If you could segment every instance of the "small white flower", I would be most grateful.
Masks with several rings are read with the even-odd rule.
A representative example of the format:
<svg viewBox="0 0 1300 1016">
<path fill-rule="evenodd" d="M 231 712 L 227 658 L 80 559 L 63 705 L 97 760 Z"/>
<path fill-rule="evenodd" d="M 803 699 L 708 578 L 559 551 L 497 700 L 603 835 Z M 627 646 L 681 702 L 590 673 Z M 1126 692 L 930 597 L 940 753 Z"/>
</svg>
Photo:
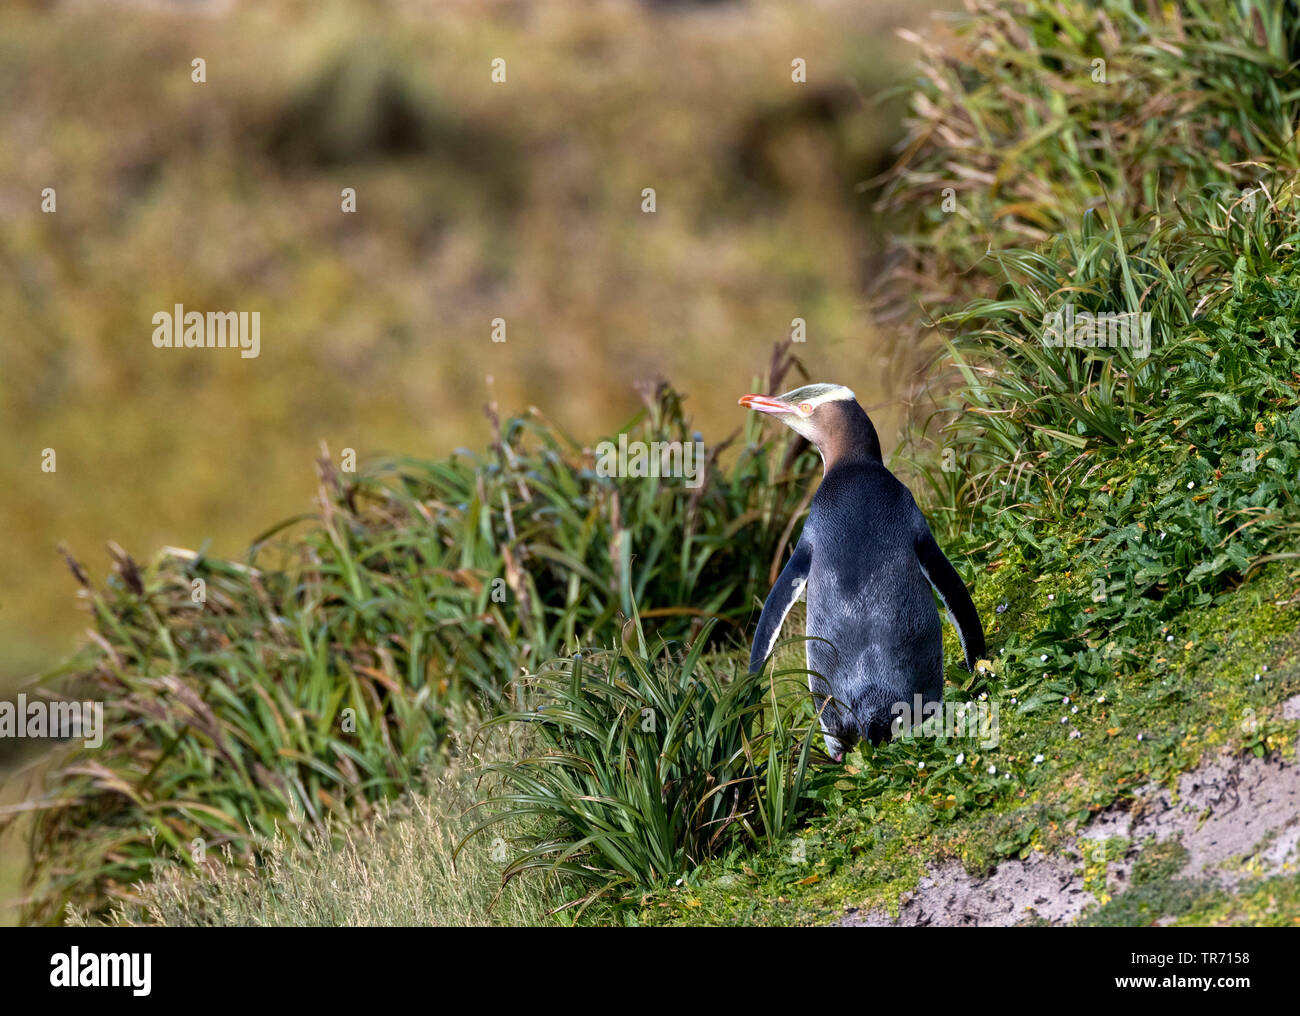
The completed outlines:
<svg viewBox="0 0 1300 1016">
<path fill-rule="evenodd" d="M 1015 704 L 1019 703 L 1017 698 L 1013 696 L 1010 701 L 1011 701 L 1011 704 Z"/>
<path fill-rule="evenodd" d="M 1097 702 L 1098 704 L 1102 704 L 1106 702 L 1106 699 L 1104 695 L 1098 697 Z"/>
<path fill-rule="evenodd" d="M 1143 741 L 1145 736 L 1141 733 L 1140 732 L 1137 736 L 1137 740 L 1139 741 Z"/>
<path fill-rule="evenodd" d="M 991 775 L 996 775 L 997 770 L 995 765 L 990 765 L 987 772 Z"/>
<path fill-rule="evenodd" d="M 1266 664 L 1262 668 L 1263 671 L 1266 672 L 1270 669 L 1269 668 Z"/>
<path fill-rule="evenodd" d="M 1171 644 L 1174 640 L 1174 636 L 1170 635 L 1166 637 L 1166 642 Z"/>
<path fill-rule="evenodd" d="M 1066 716 L 1062 716 L 1060 720 L 1060 724 L 1064 724 L 1068 722 L 1068 718 Z"/>
<path fill-rule="evenodd" d="M 926 765 L 924 761 L 922 761 L 918 763 L 918 769 L 921 770 L 925 769 Z"/>
<path fill-rule="evenodd" d="M 1063 704 L 1067 704 L 1070 702 L 1070 698 L 1068 695 L 1064 696 L 1063 697 Z"/>
<path fill-rule="evenodd" d="M 1041 754 L 1037 754 L 1033 760 L 1034 764 L 1041 764 L 1044 760 L 1044 756 Z"/>
<path fill-rule="evenodd" d="M 1192 481 L 1188 481 L 1187 485 L 1187 489 L 1189 489 L 1189 490 L 1194 488 L 1194 482 Z"/>
<path fill-rule="evenodd" d="M 963 764 L 965 758 L 964 753 L 959 753 L 956 759 L 956 764 L 959 765 Z"/>
<path fill-rule="evenodd" d="M 1077 714 L 1078 710 L 1078 706 L 1073 706 L 1071 709 L 1071 714 Z"/>
<path fill-rule="evenodd" d="M 1050 601 L 1054 601 L 1055 597 L 1053 593 L 1048 595 L 1048 600 Z"/>
<path fill-rule="evenodd" d="M 1257 673 L 1254 677 L 1254 682 L 1259 682 L 1261 679 L 1261 675 Z"/>
<path fill-rule="evenodd" d="M 1077 730 L 1072 730 L 1069 736 L 1070 739 L 1075 739 L 1081 736 L 1080 732 Z"/>
<path fill-rule="evenodd" d="M 1043 654 L 1040 656 L 1040 660 L 1045 662 L 1048 658 L 1047 654 Z"/>
</svg>

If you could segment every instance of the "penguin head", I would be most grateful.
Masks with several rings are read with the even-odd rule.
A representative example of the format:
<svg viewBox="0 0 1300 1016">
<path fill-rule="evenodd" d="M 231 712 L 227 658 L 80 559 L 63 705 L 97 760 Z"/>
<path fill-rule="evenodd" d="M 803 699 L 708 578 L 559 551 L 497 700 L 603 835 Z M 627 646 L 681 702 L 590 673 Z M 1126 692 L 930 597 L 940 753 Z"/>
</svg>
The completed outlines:
<svg viewBox="0 0 1300 1016">
<path fill-rule="evenodd" d="M 875 429 L 866 413 L 858 404 L 854 392 L 843 385 L 819 383 L 803 386 L 779 396 L 745 395 L 739 401 L 740 405 L 774 416 L 817 447 L 828 469 L 840 460 L 863 458 L 881 461 L 881 452 Z"/>
</svg>

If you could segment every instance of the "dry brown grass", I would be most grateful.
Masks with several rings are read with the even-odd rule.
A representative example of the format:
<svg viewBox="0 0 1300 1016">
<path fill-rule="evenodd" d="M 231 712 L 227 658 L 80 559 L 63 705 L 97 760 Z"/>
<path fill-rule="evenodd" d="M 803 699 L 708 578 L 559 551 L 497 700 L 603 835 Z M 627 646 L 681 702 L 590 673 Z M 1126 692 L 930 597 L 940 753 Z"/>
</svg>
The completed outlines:
<svg viewBox="0 0 1300 1016">
<path fill-rule="evenodd" d="M 281 837 L 261 842 L 260 869 L 212 863 L 196 876 L 176 867 L 160 868 L 154 881 L 138 886 L 138 902 L 118 907 L 108 923 L 161 926 L 534 926 L 553 922 L 549 911 L 564 904 L 567 883 L 538 876 L 520 877 L 501 887 L 503 839 L 523 831 L 518 823 L 503 828 L 500 842 L 493 836 L 472 837 L 457 855 L 454 850 L 472 823 L 464 815 L 475 800 L 476 766 L 483 758 L 520 750 L 507 744 L 505 728 L 499 727 L 474 745 L 472 754 L 447 764 L 432 780 L 430 790 L 384 806 L 367 822 L 338 827 L 343 841 L 306 850 Z M 88 924 L 85 916 L 72 912 L 70 924 Z"/>
</svg>

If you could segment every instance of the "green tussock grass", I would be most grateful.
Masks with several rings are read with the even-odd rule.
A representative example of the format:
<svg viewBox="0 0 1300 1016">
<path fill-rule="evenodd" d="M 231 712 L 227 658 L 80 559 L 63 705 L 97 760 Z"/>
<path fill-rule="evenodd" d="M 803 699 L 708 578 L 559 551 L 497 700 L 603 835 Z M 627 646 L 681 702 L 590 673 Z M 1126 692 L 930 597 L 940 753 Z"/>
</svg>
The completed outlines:
<svg viewBox="0 0 1300 1016">
<path fill-rule="evenodd" d="M 173 549 L 144 569 L 119 549 L 117 573 L 102 587 L 85 586 L 97 637 L 88 651 L 44 680 L 105 702 L 108 739 L 98 750 L 75 749 L 44 778 L 28 837 L 32 856 L 30 919 L 53 920 L 68 902 L 98 910 L 146 874 L 160 853 L 186 864 L 191 840 L 246 856 L 252 836 L 305 831 L 323 837 L 327 817 L 366 816 L 373 804 L 418 784 L 419 774 L 441 750 L 457 710 L 469 706 L 491 713 L 512 708 L 512 676 L 580 646 L 609 641 L 634 609 L 665 638 L 695 633 L 713 616 L 738 635 L 793 511 L 805 497 L 816 458 L 789 445 L 758 445 L 755 421 L 748 421 L 747 445 L 723 468 L 711 448 L 698 487 L 681 477 L 652 480 L 600 476 L 595 455 L 534 414 L 501 423 L 498 443 L 484 456 L 461 455 L 442 462 L 397 461 L 354 476 L 321 459 L 320 513 L 279 525 L 256 540 L 244 563 Z M 625 428 L 631 441 L 694 441 L 679 395 L 662 387 L 647 391 L 647 408 Z"/>
<path fill-rule="evenodd" d="M 522 686 L 519 696 L 532 707 L 501 715 L 490 724 L 529 724 L 539 748 L 528 756 L 490 762 L 484 767 L 504 788 L 481 802 L 482 817 L 475 834 L 526 816 L 544 817 L 548 832 L 516 854 L 501 873 L 506 881 L 532 869 L 565 874 L 593 885 L 596 896 L 627 887 L 650 888 L 740 844 L 772 847 L 791 831 L 799 817 L 816 725 L 803 670 L 747 673 L 747 664 L 724 666 L 702 658 L 709 627 L 681 650 L 663 643 L 652 653 L 636 618 L 634 647 L 619 643 L 612 652 L 583 653 L 554 664 Z"/>
<path fill-rule="evenodd" d="M 881 202 L 903 222 L 897 241 L 911 268 L 903 277 L 920 290 L 922 305 L 948 310 L 960 305 L 1000 275 L 997 261 L 983 256 L 1010 246 L 1032 246 L 1071 231 L 1085 211 L 1106 206 L 1126 225 L 1149 213 L 1177 217 L 1176 203 L 1215 184 L 1245 190 L 1258 180 L 1257 159 L 1285 171 L 1300 167 L 1294 124 L 1300 112 L 1300 21 L 1295 4 L 1238 0 L 1198 0 L 1192 3 L 1150 4 L 1121 0 L 965 0 L 966 12 L 907 35 L 922 51 L 919 86 L 910 90 L 906 140 Z"/>
</svg>

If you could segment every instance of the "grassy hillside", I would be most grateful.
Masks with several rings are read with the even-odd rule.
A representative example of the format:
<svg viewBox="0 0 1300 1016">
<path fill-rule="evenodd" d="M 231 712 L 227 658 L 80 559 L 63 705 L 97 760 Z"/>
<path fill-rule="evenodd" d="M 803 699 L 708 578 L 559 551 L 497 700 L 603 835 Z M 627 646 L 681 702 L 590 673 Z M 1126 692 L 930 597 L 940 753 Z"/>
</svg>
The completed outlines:
<svg viewBox="0 0 1300 1016">
<path fill-rule="evenodd" d="M 1136 44 L 1155 65 L 1123 78 L 1122 113 L 1162 142 L 1095 147 L 1086 160 L 1102 179 L 1156 182 L 1100 200 L 1081 189 L 1042 234 L 1003 236 L 996 250 L 917 214 L 916 233 L 899 239 L 932 284 L 958 256 L 980 270 L 943 300 L 932 376 L 935 412 L 917 421 L 894 465 L 913 487 L 944 549 L 973 590 L 991 659 L 964 672 L 949 630 L 947 701 L 971 711 L 997 710 L 997 730 L 960 737 L 948 731 L 859 747 L 832 766 L 815 738 L 797 617 L 758 675 L 745 672 L 757 608 L 802 523 L 819 460 L 787 433 L 767 434 L 752 417 L 734 445 L 709 436 L 707 481 L 601 476 L 584 440 L 535 412 L 501 422 L 483 455 L 377 463 L 355 476 L 320 462 L 319 511 L 258 537 L 246 561 L 173 550 L 143 567 L 119 553 L 115 575 L 86 587 L 98 640 L 55 683 L 95 688 L 119 721 L 106 752 L 73 751 L 51 772 L 33 827 L 33 918 L 97 923 L 1300 923 L 1300 209 L 1293 164 L 1213 101 L 1196 106 L 1213 127 L 1185 140 L 1176 200 L 1154 207 L 1160 178 L 1127 160 L 1162 159 L 1188 109 L 1160 102 L 1169 81 L 1210 89 L 1203 60 L 1260 87 L 1258 101 L 1292 102 L 1249 72 L 1272 61 L 1300 34 L 1295 10 L 1276 21 L 1246 1 L 1209 4 L 1183 20 L 1122 3 L 1007 4 L 982 66 L 1012 75 L 1082 73 L 1091 52 Z M 941 77 L 930 54 L 912 109 L 929 123 L 977 116 L 996 87 L 984 74 Z M 999 180 L 1046 178 L 1035 104 L 1002 112 Z M 965 149 L 945 126 L 921 132 L 893 180 L 903 194 L 926 176 L 958 175 Z M 624 429 L 630 438 L 689 440 L 695 427 L 672 388 L 645 391 L 645 407 Z M 762 381 L 780 391 L 799 371 L 781 355 Z"/>
<path fill-rule="evenodd" d="M 541 821 L 541 831 L 506 837 L 500 863 L 507 875 L 539 868 L 565 875 L 562 885 L 532 877 L 538 897 L 553 905 L 581 900 L 583 921 L 706 923 L 825 921 L 855 911 L 895 913 L 923 875 L 950 858 L 977 876 L 1005 861 L 1058 857 L 1081 877 L 1091 900 L 1069 916 L 1107 923 L 1157 919 L 1291 923 L 1300 918 L 1300 884 L 1293 844 L 1273 862 L 1263 850 L 1300 812 L 1240 816 L 1236 821 L 1266 819 L 1259 841 L 1243 842 L 1234 879 L 1222 881 L 1224 867 L 1187 874 L 1178 837 L 1089 837 L 1089 829 L 1226 754 L 1294 762 L 1300 690 L 1300 574 L 1295 536 L 1300 522 L 1300 345 L 1300 260 L 1290 247 L 1300 216 L 1285 189 L 1248 224 L 1233 226 L 1221 258 L 1204 261 L 1203 230 L 1225 212 L 1219 201 L 1175 230 L 1094 230 L 1089 226 L 1058 251 L 1059 286 L 1096 295 L 1098 314 L 1124 305 L 1127 290 L 1099 284 L 1129 276 L 1155 308 L 1188 305 L 1203 292 L 1203 311 L 1180 323 L 1166 310 L 1167 338 L 1117 386 L 1107 359 L 1075 389 L 1053 389 L 1040 371 L 1042 319 L 1031 312 L 1045 261 L 1040 253 L 1009 254 L 1008 265 L 1022 269 L 999 301 L 973 305 L 953 325 L 967 366 L 977 347 L 998 357 L 1019 386 L 993 391 L 983 380 L 954 397 L 1013 410 L 994 418 L 1024 429 L 1020 446 L 1036 449 L 1013 485 L 1000 481 L 1008 465 L 985 428 L 948 430 L 972 493 L 949 514 L 930 510 L 945 544 L 971 583 L 990 636 L 991 666 L 972 676 L 952 667 L 948 699 L 999 706 L 998 739 L 921 738 L 859 748 L 833 767 L 814 749 L 805 775 L 811 707 L 781 679 L 800 670 L 798 641 L 778 653 L 771 675 L 770 707 L 743 729 L 751 744 L 725 749 L 709 695 L 688 696 L 664 707 L 687 730 L 707 731 L 753 797 L 711 818 L 695 804 L 692 780 L 709 786 L 707 764 L 657 734 L 628 736 L 644 718 L 635 706 L 578 719 L 608 678 L 559 663 L 558 687 L 529 687 L 527 710 L 508 720 L 534 739 L 560 737 L 601 783 L 581 798 L 528 766 L 537 753 L 520 745 L 485 755 L 482 771 L 506 783 L 459 820 L 460 835 L 471 832 L 485 806 L 508 822 Z M 683 689 L 696 687 L 700 671 L 724 686 L 744 687 L 744 649 L 709 652 L 701 632 L 690 655 L 634 667 L 617 684 L 654 704 L 665 673 Z M 314 895 L 288 902 L 235 881 L 202 882 L 202 905 L 241 919 L 312 921 Z M 1066 432 L 1043 427 L 1037 415 L 1077 398 L 1092 406 L 1111 388 L 1125 394 L 1115 405 L 1117 432 L 1080 415 Z M 183 893 L 168 883 L 119 910 L 119 919 L 194 920 Z M 357 863 L 358 852 L 298 854 L 281 846 L 273 854 L 296 877 Z M 674 775 L 660 785 L 668 813 L 686 817 L 659 825 L 635 788 L 671 760 Z M 397 862 L 385 859 L 390 830 L 376 835 L 377 879 Z M 1106 879 L 1111 864 L 1133 873 L 1131 884 Z M 1111 350 L 1065 349 L 1064 356 L 1110 357 Z M 1017 335 L 1027 356 L 1017 361 L 1004 351 Z M 791 825 L 766 824 L 775 802 Z M 359 917 L 377 923 L 394 915 L 378 908 Z M 406 914 L 411 921 L 437 919 L 424 907 Z M 775 736 L 783 702 L 793 720 Z"/>
</svg>

